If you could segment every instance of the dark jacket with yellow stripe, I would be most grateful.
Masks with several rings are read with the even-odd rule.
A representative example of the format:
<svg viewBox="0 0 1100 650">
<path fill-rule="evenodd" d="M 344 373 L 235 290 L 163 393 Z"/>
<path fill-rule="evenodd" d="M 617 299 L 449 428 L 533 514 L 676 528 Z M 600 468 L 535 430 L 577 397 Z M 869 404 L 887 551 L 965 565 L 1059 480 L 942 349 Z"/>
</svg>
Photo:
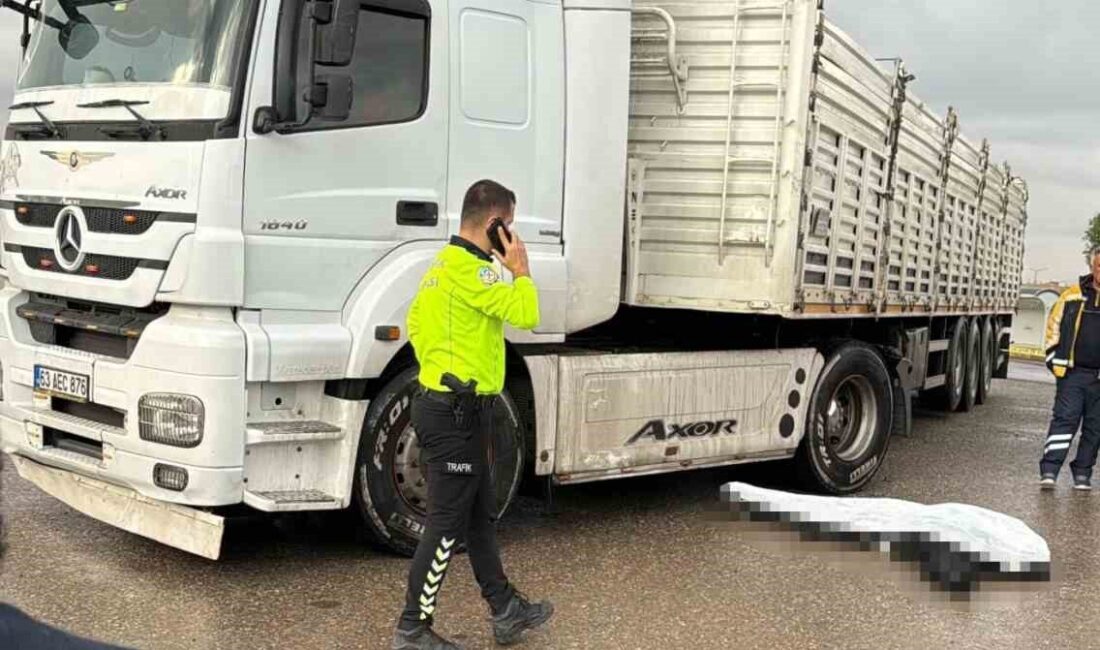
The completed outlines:
<svg viewBox="0 0 1100 650">
<path fill-rule="evenodd" d="M 1075 367 L 1075 348 L 1080 335 L 1082 322 L 1086 309 L 1095 304 L 1099 308 L 1098 296 L 1093 284 L 1092 275 L 1081 276 L 1079 283 L 1065 290 L 1055 304 L 1047 321 L 1045 341 L 1046 364 L 1056 377 L 1063 377 L 1069 369 Z"/>
</svg>

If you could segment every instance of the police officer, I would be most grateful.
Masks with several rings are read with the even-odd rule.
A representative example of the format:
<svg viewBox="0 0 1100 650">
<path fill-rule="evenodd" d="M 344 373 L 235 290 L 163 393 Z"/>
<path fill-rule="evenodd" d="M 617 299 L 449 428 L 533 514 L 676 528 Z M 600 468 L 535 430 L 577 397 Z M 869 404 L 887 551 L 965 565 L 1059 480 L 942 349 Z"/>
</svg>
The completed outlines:
<svg viewBox="0 0 1100 650">
<path fill-rule="evenodd" d="M 427 521 L 409 572 L 406 602 L 392 644 L 393 650 L 450 649 L 459 647 L 436 634 L 431 628 L 446 573 L 460 546 L 465 542 L 476 579 L 491 610 L 494 637 L 502 646 L 518 641 L 523 632 L 547 622 L 554 609 L 549 602 L 531 603 L 508 582 L 501 562 L 494 526 L 496 499 L 487 454 L 492 428 L 493 403 L 503 387 L 505 369 L 504 322 L 520 329 L 533 329 L 539 322 L 537 291 L 529 272 L 526 248 L 518 236 L 507 229 L 514 217 L 515 194 L 494 181 L 482 180 L 469 187 L 462 208 L 460 233 L 445 246 L 423 278 L 408 315 L 408 333 L 418 362 L 421 388 L 413 402 L 412 418 L 426 462 L 427 488 Z M 513 274 L 513 284 L 503 282 L 493 264 L 494 257 Z"/>
<path fill-rule="evenodd" d="M 1043 455 L 1040 464 L 1040 484 L 1042 489 L 1049 490 L 1055 487 L 1058 475 L 1077 431 L 1082 430 L 1075 459 L 1070 463 L 1075 490 L 1091 491 L 1091 479 L 1100 444 L 1100 331 L 1100 247 L 1095 247 L 1089 252 L 1090 274 L 1082 276 L 1077 283 L 1063 292 L 1053 307 L 1047 323 L 1046 340 L 1047 366 L 1057 378 L 1056 397 Z"/>
</svg>

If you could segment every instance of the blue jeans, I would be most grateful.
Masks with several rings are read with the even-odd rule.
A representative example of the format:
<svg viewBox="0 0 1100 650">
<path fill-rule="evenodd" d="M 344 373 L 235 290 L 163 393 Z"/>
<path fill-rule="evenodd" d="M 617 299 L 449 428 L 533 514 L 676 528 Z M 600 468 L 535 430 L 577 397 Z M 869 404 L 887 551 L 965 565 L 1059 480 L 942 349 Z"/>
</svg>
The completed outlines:
<svg viewBox="0 0 1100 650">
<path fill-rule="evenodd" d="M 1070 369 L 1064 378 L 1057 379 L 1057 388 L 1052 417 L 1040 467 L 1040 473 L 1057 475 L 1067 455 L 1073 439 L 1080 427 L 1082 433 L 1075 458 L 1071 463 L 1072 475 L 1090 477 L 1100 448 L 1100 381 L 1096 370 Z"/>
</svg>

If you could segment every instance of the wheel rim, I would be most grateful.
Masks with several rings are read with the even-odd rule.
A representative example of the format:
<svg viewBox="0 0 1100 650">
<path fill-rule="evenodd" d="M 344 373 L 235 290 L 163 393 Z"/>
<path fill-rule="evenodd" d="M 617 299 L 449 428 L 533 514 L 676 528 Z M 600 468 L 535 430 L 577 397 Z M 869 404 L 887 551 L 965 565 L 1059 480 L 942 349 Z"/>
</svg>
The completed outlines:
<svg viewBox="0 0 1100 650">
<path fill-rule="evenodd" d="M 871 383 L 866 377 L 855 375 L 846 378 L 838 384 L 829 400 L 826 416 L 826 443 L 831 452 L 843 461 L 852 462 L 864 455 L 873 441 L 877 417 L 877 402 Z"/>
<path fill-rule="evenodd" d="M 409 509 L 421 516 L 426 516 L 427 490 L 426 478 L 420 460 L 420 453 L 421 449 L 415 429 L 410 422 L 401 432 L 395 447 L 395 455 L 393 465 L 393 480 L 398 495 Z"/>
</svg>

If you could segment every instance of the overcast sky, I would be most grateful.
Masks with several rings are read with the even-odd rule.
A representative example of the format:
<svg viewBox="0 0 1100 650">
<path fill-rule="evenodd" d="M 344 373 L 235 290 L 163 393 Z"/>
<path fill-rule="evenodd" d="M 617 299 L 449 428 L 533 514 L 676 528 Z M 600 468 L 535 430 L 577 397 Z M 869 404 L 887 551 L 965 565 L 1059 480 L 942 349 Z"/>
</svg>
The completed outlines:
<svg viewBox="0 0 1100 650">
<path fill-rule="evenodd" d="M 1081 236 L 1091 215 L 1100 211 L 1100 40 L 1095 33 L 1100 23 L 1100 0 L 1060 0 L 1054 3 L 1031 0 L 826 0 L 826 14 L 876 57 L 902 56 L 917 79 L 911 89 L 943 115 L 950 104 L 958 110 L 963 131 L 974 142 L 989 138 L 994 161 L 1009 160 L 1015 174 L 1026 178 L 1031 188 L 1025 279 L 1071 279 L 1083 271 Z M 9 105 L 18 55 L 19 17 L 9 10 L 0 12 L 0 107 Z"/>
<path fill-rule="evenodd" d="M 989 138 L 994 162 L 1008 160 L 1014 173 L 1028 181 L 1031 197 L 1026 241 L 1025 280 L 1030 282 L 1037 270 L 1038 279 L 1070 279 L 1085 272 L 1081 239 L 1089 218 L 1100 211 L 1100 44 L 1095 31 L 1100 24 L 1100 3 L 1096 0 L 1060 0 L 1051 3 L 1032 0 L 825 0 L 825 13 L 876 57 L 901 56 L 917 78 L 911 89 L 943 115 L 950 104 L 959 112 L 962 131 L 974 142 Z"/>
</svg>

